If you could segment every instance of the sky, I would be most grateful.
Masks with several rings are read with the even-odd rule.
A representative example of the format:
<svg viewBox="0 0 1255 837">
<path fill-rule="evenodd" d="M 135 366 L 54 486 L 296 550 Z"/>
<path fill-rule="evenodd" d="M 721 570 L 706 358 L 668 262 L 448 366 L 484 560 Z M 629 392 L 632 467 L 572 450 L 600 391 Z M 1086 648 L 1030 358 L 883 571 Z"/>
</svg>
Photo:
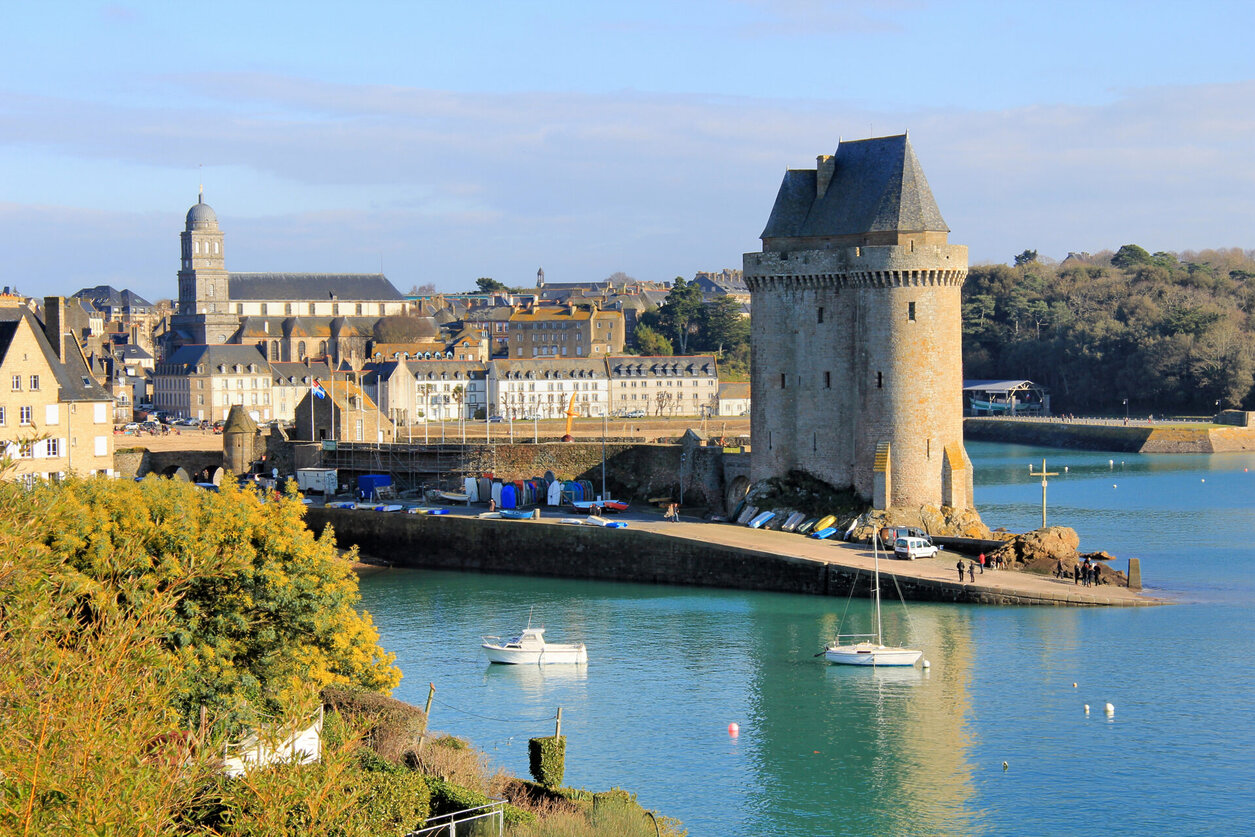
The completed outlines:
<svg viewBox="0 0 1255 837">
<path fill-rule="evenodd" d="M 810 168 L 841 141 L 908 132 L 955 244 L 968 245 L 972 264 L 1006 262 L 1027 248 L 1053 259 L 1135 243 L 1153 252 L 1255 246 L 1255 49 L 1255 2 L 981 2 L 768 0 L 588 2 L 265 2 L 222 2 L 5 3 L 0 15 L 0 282 L 28 295 L 67 294 L 102 283 L 131 289 L 154 301 L 176 295 L 180 230 L 201 186 L 224 231 L 227 268 L 236 271 L 385 273 L 401 291 L 430 282 L 440 291 L 470 290 L 479 276 L 530 287 L 542 266 L 548 282 L 596 281 L 619 272 L 656 281 L 739 266 L 758 241 L 786 168 Z"/>
</svg>

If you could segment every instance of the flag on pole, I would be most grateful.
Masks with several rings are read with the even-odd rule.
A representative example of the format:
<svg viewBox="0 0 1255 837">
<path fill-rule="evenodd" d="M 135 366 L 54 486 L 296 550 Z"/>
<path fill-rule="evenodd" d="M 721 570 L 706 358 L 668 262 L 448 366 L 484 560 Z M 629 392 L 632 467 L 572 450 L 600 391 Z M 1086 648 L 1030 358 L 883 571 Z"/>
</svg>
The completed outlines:
<svg viewBox="0 0 1255 837">
<path fill-rule="evenodd" d="M 318 379 L 314 378 L 312 386 L 312 391 L 313 395 L 320 399 L 324 399 L 327 397 L 327 393 L 325 389 Z"/>
</svg>

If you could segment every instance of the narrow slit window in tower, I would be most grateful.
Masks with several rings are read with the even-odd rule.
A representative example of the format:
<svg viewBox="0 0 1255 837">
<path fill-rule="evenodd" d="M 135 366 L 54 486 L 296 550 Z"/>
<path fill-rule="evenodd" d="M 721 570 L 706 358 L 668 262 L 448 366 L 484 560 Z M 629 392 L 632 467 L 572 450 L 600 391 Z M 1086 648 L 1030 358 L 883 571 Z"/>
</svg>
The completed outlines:
<svg viewBox="0 0 1255 837">
<path fill-rule="evenodd" d="M 824 371 L 824 386 L 827 390 L 831 388 L 831 381 L 830 379 L 831 375 L 830 371 Z"/>
<path fill-rule="evenodd" d="M 819 307 L 817 311 L 817 322 L 821 325 L 824 321 L 824 307 Z"/>
<path fill-rule="evenodd" d="M 780 378 L 780 385 L 781 389 L 787 389 L 787 373 L 781 373 Z"/>
<path fill-rule="evenodd" d="M 877 388 L 883 388 L 883 372 L 877 372 Z"/>
<path fill-rule="evenodd" d="M 916 321 L 916 303 L 912 301 L 908 303 L 908 320 L 912 321 Z"/>
</svg>

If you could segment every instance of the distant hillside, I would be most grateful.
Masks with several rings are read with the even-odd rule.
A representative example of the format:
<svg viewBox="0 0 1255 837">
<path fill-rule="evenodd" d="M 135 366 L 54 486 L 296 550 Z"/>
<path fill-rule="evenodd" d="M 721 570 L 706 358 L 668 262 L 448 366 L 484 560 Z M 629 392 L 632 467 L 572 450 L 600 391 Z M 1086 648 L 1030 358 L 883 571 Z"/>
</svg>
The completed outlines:
<svg viewBox="0 0 1255 837">
<path fill-rule="evenodd" d="M 965 378 L 1029 378 L 1051 388 L 1053 412 L 1121 411 L 1126 397 L 1134 414 L 1171 412 L 1212 414 L 1219 400 L 1225 408 L 1255 408 L 1255 252 L 1237 249 L 1153 254 L 1136 245 L 1125 245 L 1114 253 L 1072 255 L 1060 264 L 1049 263 L 1028 250 L 1015 258 L 1016 265 L 978 265 L 971 268 L 963 290 L 963 339 Z"/>
</svg>

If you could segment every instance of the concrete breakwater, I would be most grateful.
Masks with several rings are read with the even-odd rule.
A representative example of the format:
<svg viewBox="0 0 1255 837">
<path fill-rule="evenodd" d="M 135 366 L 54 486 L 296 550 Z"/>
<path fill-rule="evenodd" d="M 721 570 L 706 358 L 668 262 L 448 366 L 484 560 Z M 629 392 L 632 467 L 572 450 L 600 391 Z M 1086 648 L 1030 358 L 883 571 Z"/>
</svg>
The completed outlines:
<svg viewBox="0 0 1255 837">
<path fill-rule="evenodd" d="M 721 524 L 692 523 L 670 524 L 633 524 L 627 529 L 612 529 L 538 521 L 484 520 L 453 515 L 433 516 L 310 507 L 306 522 L 315 533 L 332 524 L 339 546 L 357 545 L 363 552 L 402 567 L 699 586 L 831 596 L 866 595 L 870 587 L 871 554 L 865 548 Z M 1161 603 L 1121 588 L 1075 588 L 1049 579 L 1016 572 L 983 573 L 976 582 L 962 583 L 942 577 L 944 572 L 955 578 L 951 555 L 939 561 L 881 562 L 882 575 L 894 579 L 904 598 L 913 600 L 1011 605 L 1132 606 Z"/>
<path fill-rule="evenodd" d="M 1052 419 L 1017 419 L 971 417 L 964 419 L 964 437 L 968 440 L 1026 444 L 1042 446 L 1118 452 L 1159 453 L 1217 453 L 1255 450 L 1255 428 L 1214 425 L 1197 425 L 1175 426 L 1171 424 L 1156 425 L 1143 421 L 1133 424 L 1075 422 Z"/>
</svg>

